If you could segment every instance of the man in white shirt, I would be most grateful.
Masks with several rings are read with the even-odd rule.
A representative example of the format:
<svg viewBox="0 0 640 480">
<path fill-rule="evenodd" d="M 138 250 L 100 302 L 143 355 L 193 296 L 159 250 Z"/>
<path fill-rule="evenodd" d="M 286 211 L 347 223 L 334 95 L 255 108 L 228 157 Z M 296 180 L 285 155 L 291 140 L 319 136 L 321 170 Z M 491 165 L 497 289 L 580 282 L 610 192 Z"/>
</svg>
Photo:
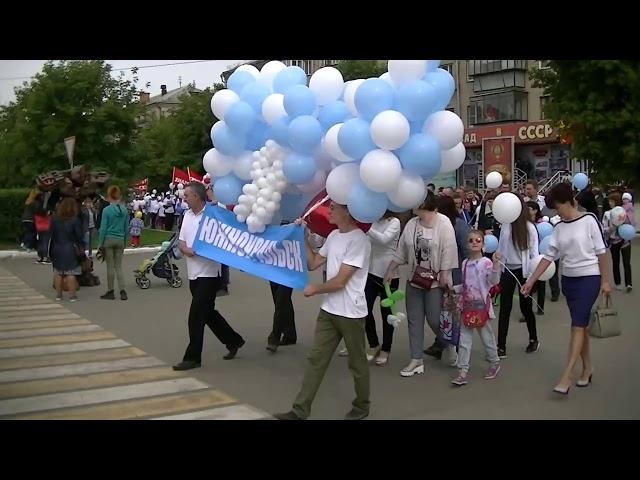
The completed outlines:
<svg viewBox="0 0 640 480">
<path fill-rule="evenodd" d="M 526 183 L 525 191 L 526 195 L 523 201 L 532 201 L 536 202 L 539 206 L 541 212 L 546 209 L 546 205 L 544 196 L 538 194 L 538 185 L 537 181 L 533 179 L 529 179 Z"/>
<path fill-rule="evenodd" d="M 151 220 L 150 226 L 151 230 L 156 228 L 157 217 L 160 206 L 160 204 L 156 197 L 152 197 L 152 198 L 149 203 L 149 212 Z"/>
<path fill-rule="evenodd" d="M 231 327 L 225 319 L 215 308 L 216 293 L 220 288 L 222 281 L 220 264 L 216 262 L 197 255 L 192 246 L 201 220 L 206 203 L 206 193 L 204 185 L 194 181 L 185 190 L 185 199 L 191 209 L 185 213 L 179 236 L 179 249 L 185 255 L 192 300 L 190 308 L 188 322 L 190 342 L 186 350 L 183 361 L 173 367 L 174 370 L 187 370 L 200 367 L 205 324 L 209 327 L 217 338 L 226 346 L 229 351 L 223 358 L 227 360 L 233 359 L 239 350 L 245 343 L 244 339 Z"/>
<path fill-rule="evenodd" d="M 337 226 L 337 230 L 332 231 L 318 253 L 314 252 L 310 243 L 308 229 L 305 238 L 309 270 L 315 270 L 326 263 L 328 281 L 319 285 L 307 285 L 304 290 L 304 296 L 309 297 L 319 294 L 326 294 L 318 315 L 313 348 L 309 355 L 302 386 L 291 411 L 273 416 L 281 420 L 298 420 L 305 419 L 310 415 L 311 406 L 329 364 L 340 342 L 344 338 L 349 357 L 349 368 L 353 374 L 356 394 L 352 409 L 344 418 L 350 420 L 361 420 L 369 415 L 370 402 L 369 367 L 366 356 L 365 339 L 365 320 L 368 310 L 364 291 L 368 274 L 371 245 L 367 236 L 361 231 L 345 206 L 332 202 L 330 207 L 329 222 Z"/>
</svg>

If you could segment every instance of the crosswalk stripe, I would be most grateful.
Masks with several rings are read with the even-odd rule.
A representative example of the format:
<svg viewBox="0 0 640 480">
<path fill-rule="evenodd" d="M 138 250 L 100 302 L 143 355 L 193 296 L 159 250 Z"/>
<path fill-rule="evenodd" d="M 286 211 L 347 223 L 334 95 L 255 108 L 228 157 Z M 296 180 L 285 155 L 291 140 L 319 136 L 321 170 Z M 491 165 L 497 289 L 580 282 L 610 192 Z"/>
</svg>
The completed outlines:
<svg viewBox="0 0 640 480">
<path fill-rule="evenodd" d="M 0 313 L 4 312 L 8 314 L 10 313 L 34 310 L 58 310 L 63 308 L 60 304 L 52 303 L 46 303 L 48 304 L 28 305 L 6 306 L 0 306 Z"/>
<path fill-rule="evenodd" d="M 56 366 L 50 366 L 12 370 L 0 371 L 0 383 L 19 382 L 30 380 L 36 380 L 77 375 L 85 375 L 95 373 L 117 371 L 131 369 L 162 366 L 165 363 L 154 357 L 138 357 L 109 361 L 93 362 Z"/>
<path fill-rule="evenodd" d="M 0 349 L 0 358 L 23 357 L 52 354 L 57 353 L 66 353 L 115 348 L 129 346 L 131 344 L 119 339 L 107 340 L 99 341 L 50 345 L 42 345 L 29 347 L 11 348 Z"/>
<path fill-rule="evenodd" d="M 103 349 L 103 350 L 82 351 L 66 353 L 50 354 L 42 354 L 39 356 L 0 359 L 0 371 L 59 365 L 75 364 L 132 358 L 137 357 L 142 357 L 148 355 L 143 351 L 135 347 L 127 346 L 127 347 Z"/>
<path fill-rule="evenodd" d="M 0 331 L 0 339 L 19 338 L 36 336 L 57 335 L 78 333 L 98 331 L 103 329 L 97 325 L 81 325 L 79 326 L 60 327 L 36 329 L 31 329 L 8 331 Z"/>
<path fill-rule="evenodd" d="M 3 349 L 19 347 L 27 347 L 41 345 L 47 345 L 73 343 L 94 341 L 112 339 L 116 338 L 114 334 L 106 331 L 100 331 L 63 335 L 39 336 L 32 336 L 28 338 L 22 338 L 0 339 L 0 353 Z"/>
<path fill-rule="evenodd" d="M 0 399 L 19 397 L 28 397 L 39 395 L 85 390 L 108 387 L 147 383 L 176 378 L 184 377 L 184 373 L 174 371 L 166 365 L 159 367 L 99 373 L 84 375 L 69 376 L 61 378 L 45 379 L 0 384 Z"/>
<path fill-rule="evenodd" d="M 1 289 L 0 287 L 0 298 L 13 297 L 19 295 L 36 295 L 40 292 L 30 288 L 21 288 Z"/>
<path fill-rule="evenodd" d="M 181 414 L 153 418 L 150 420 L 254 420 L 270 418 L 269 414 L 261 411 L 245 404 L 239 404 L 211 409 L 203 410 Z"/>
<path fill-rule="evenodd" d="M 75 319 L 81 318 L 80 315 L 68 312 L 51 314 L 47 312 L 41 312 L 42 314 L 38 315 L 26 314 L 28 315 L 17 317 L 4 317 L 0 318 L 0 324 L 8 323 L 23 322 L 39 321 L 52 320 Z"/>
<path fill-rule="evenodd" d="M 7 331 L 48 328 L 67 327 L 85 325 L 91 324 L 88 320 L 80 318 L 76 319 L 58 320 L 50 320 L 31 322 L 1 323 L 0 324 L 0 332 Z"/>
<path fill-rule="evenodd" d="M 28 295 L 24 296 L 18 296 L 0 297 L 0 305 L 4 306 L 8 305 L 26 303 L 24 302 L 43 301 L 50 301 L 46 296 L 40 295 Z"/>
<path fill-rule="evenodd" d="M 91 390 L 43 395 L 4 400 L 0 400 L 0 416 L 15 415 L 25 413 L 91 405 L 101 403 L 135 399 L 184 392 L 207 389 L 209 385 L 199 380 L 190 377 L 170 380 L 166 380 L 139 384 L 95 389 Z"/>
<path fill-rule="evenodd" d="M 184 393 L 146 399 L 132 400 L 97 406 L 76 408 L 47 412 L 19 415 L 9 418 L 22 419 L 31 419 L 64 420 L 76 419 L 89 420 L 93 419 L 108 420 L 138 419 L 189 411 L 233 403 L 236 400 L 220 391 L 212 390 L 206 390 L 193 393 Z"/>
</svg>

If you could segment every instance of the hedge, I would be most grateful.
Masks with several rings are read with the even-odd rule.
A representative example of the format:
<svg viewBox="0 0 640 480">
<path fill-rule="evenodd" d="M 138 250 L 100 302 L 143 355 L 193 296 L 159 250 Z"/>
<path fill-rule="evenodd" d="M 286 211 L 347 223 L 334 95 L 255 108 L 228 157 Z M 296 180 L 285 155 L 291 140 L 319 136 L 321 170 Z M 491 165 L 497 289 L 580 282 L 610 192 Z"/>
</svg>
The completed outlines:
<svg viewBox="0 0 640 480">
<path fill-rule="evenodd" d="M 21 229 L 21 218 L 25 207 L 24 203 L 30 191 L 28 188 L 15 188 L 11 189 L 0 189 L 0 240 L 7 242 L 13 242 L 20 243 Z"/>
</svg>

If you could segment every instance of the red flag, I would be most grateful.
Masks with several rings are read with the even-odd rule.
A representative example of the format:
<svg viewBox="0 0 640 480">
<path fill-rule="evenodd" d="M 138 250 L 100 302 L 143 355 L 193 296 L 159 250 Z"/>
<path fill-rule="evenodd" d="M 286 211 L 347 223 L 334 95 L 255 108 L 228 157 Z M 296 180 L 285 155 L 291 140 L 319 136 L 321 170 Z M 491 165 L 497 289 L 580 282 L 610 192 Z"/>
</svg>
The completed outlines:
<svg viewBox="0 0 640 480">
<path fill-rule="evenodd" d="M 182 170 L 174 166 L 173 169 L 172 181 L 175 185 L 179 184 L 183 184 L 185 185 L 189 183 L 190 179 L 188 174 Z"/>
<path fill-rule="evenodd" d="M 203 175 L 199 174 L 200 173 L 195 172 L 188 167 L 187 170 L 190 181 L 196 181 L 202 183 L 203 183 Z"/>
<path fill-rule="evenodd" d="M 148 190 L 148 178 L 146 178 L 132 183 L 130 186 L 132 189 L 139 193 L 146 193 Z"/>
</svg>

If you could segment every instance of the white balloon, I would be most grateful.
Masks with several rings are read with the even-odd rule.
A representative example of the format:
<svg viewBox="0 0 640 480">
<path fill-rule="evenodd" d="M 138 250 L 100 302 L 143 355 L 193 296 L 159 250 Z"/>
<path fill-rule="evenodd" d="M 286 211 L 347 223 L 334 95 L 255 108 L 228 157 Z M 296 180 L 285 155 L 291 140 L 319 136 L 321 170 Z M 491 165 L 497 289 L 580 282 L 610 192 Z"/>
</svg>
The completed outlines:
<svg viewBox="0 0 640 480">
<path fill-rule="evenodd" d="M 503 179 L 503 178 L 500 172 L 496 171 L 493 171 L 488 174 L 487 175 L 485 179 L 485 183 L 487 187 L 493 189 L 498 188 L 502 185 Z"/>
<path fill-rule="evenodd" d="M 177 194 L 180 199 L 183 199 L 185 195 L 184 191 L 185 190 L 182 189 L 178 190 Z"/>
<path fill-rule="evenodd" d="M 287 188 L 287 181 L 281 179 L 277 181 L 275 186 L 277 191 L 280 192 L 284 192 Z M 297 190 L 298 192 L 300 191 L 298 190 Z"/>
<path fill-rule="evenodd" d="M 236 215 L 236 217 L 237 221 L 241 223 L 245 222 L 247 217 L 244 215 Z"/>
<path fill-rule="evenodd" d="M 550 220 L 548 216 L 543 216 L 542 219 L 543 222 L 550 222 Z"/>
<path fill-rule="evenodd" d="M 182 190 L 184 189 L 184 185 L 182 184 L 178 184 L 177 186 L 178 190 Z"/>
<path fill-rule="evenodd" d="M 267 212 L 265 207 L 263 206 L 261 206 L 256 209 L 255 214 L 258 219 L 262 220 L 266 219 L 267 215 Z"/>
<path fill-rule="evenodd" d="M 259 188 L 254 184 L 247 184 L 243 186 L 243 192 L 247 194 L 248 195 L 252 195 L 254 196 L 258 194 Z"/>
<path fill-rule="evenodd" d="M 265 177 L 260 177 L 256 182 L 257 186 L 261 189 L 266 187 L 268 184 Z"/>
<path fill-rule="evenodd" d="M 620 206 L 617 206 L 610 210 L 610 215 L 611 223 L 616 226 L 620 226 L 620 225 L 624 224 L 627 218 L 624 208 Z"/>
<path fill-rule="evenodd" d="M 316 71 L 312 76 L 309 82 L 309 89 L 315 93 L 318 105 L 321 106 L 325 105 L 338 99 L 344 90 L 344 80 L 340 71 L 333 67 L 323 67 Z"/>
<path fill-rule="evenodd" d="M 169 184 L 169 187 L 172 191 L 175 187 L 175 184 L 173 182 Z"/>
<path fill-rule="evenodd" d="M 370 126 L 371 137 L 374 143 L 380 148 L 386 150 L 395 150 L 403 146 L 409 138 L 410 134 L 410 124 L 404 115 L 394 110 L 389 110 L 378 113 L 373 119 Z"/>
<path fill-rule="evenodd" d="M 286 177 L 282 169 L 280 169 L 274 172 L 275 177 L 276 175 L 276 180 L 284 180 Z"/>
<path fill-rule="evenodd" d="M 278 159 L 279 160 L 274 160 L 272 166 L 273 167 L 275 171 L 281 170 L 283 167 L 283 161 Z"/>
<path fill-rule="evenodd" d="M 213 96 L 211 100 L 211 109 L 216 118 L 223 119 L 229 107 L 236 102 L 239 101 L 239 96 L 233 91 L 229 89 L 224 89 L 216 92 Z"/>
<path fill-rule="evenodd" d="M 262 169 L 256 169 L 258 170 L 253 170 L 250 172 L 251 178 L 251 179 L 255 181 L 262 177 L 263 176 L 263 172 Z"/>
<path fill-rule="evenodd" d="M 279 118 L 286 115 L 286 112 L 284 108 L 284 95 L 279 93 L 275 93 L 268 96 L 264 101 L 261 109 L 262 115 L 266 121 L 269 125 L 273 124 Z"/>
<path fill-rule="evenodd" d="M 232 171 L 234 163 L 233 162 L 233 158 L 222 154 L 213 148 L 206 152 L 203 158 L 203 168 L 213 177 L 219 177 L 227 175 Z"/>
<path fill-rule="evenodd" d="M 260 71 L 260 74 L 257 81 L 266 86 L 271 90 L 273 90 L 273 80 L 278 73 L 285 68 L 287 68 L 285 64 L 279 61 L 270 61 L 264 65 Z"/>
<path fill-rule="evenodd" d="M 257 197 L 254 195 L 247 195 L 247 199 L 246 204 L 249 206 L 253 205 L 256 201 Z"/>
<path fill-rule="evenodd" d="M 362 79 L 358 79 L 346 83 L 345 85 L 343 97 L 344 101 L 352 115 L 358 116 L 358 112 L 355 106 L 355 95 L 357 88 L 366 80 Z"/>
<path fill-rule="evenodd" d="M 153 189 L 152 192 L 152 194 L 155 194 L 153 195 L 157 194 L 157 190 L 155 189 Z"/>
<path fill-rule="evenodd" d="M 561 217 L 558 215 L 556 215 L 550 218 L 550 223 L 555 226 L 555 225 L 561 221 Z"/>
<path fill-rule="evenodd" d="M 239 204 L 241 205 L 236 205 L 233 210 L 233 212 L 237 215 L 242 215 L 246 216 L 249 212 L 250 210 L 248 206 L 243 204 Z"/>
<path fill-rule="evenodd" d="M 492 207 L 491 207 L 495 220 L 502 224 L 509 224 L 515 221 L 520 215 L 522 211 L 522 203 L 519 197 L 510 192 L 503 192 L 498 195 L 493 202 Z"/>
<path fill-rule="evenodd" d="M 399 86 L 401 85 L 415 80 L 419 80 L 423 78 L 427 71 L 427 60 L 388 60 L 388 73 L 395 84 Z"/>
<path fill-rule="evenodd" d="M 277 209 L 277 205 L 276 203 L 272 201 L 268 201 L 265 205 L 265 209 L 268 213 L 273 214 Z"/>
<path fill-rule="evenodd" d="M 260 167 L 264 169 L 270 166 L 269 161 L 268 159 L 264 158 L 263 158 L 258 162 L 260 163 Z"/>
<path fill-rule="evenodd" d="M 279 204 L 282 198 L 282 196 L 280 192 L 276 191 L 274 191 L 271 196 L 271 200 L 276 203 Z"/>
<path fill-rule="evenodd" d="M 377 192 L 387 192 L 395 188 L 402 173 L 402 166 L 398 158 L 391 152 L 384 150 L 373 150 L 365 155 L 360 164 L 359 170 L 360 176 L 365 185 L 370 189 Z"/>
<path fill-rule="evenodd" d="M 253 161 L 251 152 L 246 151 L 237 157 L 233 165 L 233 171 L 235 175 L 239 178 L 243 180 L 251 180 L 251 173 Z"/>
<path fill-rule="evenodd" d="M 351 190 L 355 184 L 359 179 L 359 165 L 354 163 L 348 163 L 340 165 L 330 172 L 326 181 L 326 187 L 327 193 L 332 200 L 341 205 L 346 205 Z"/>
<path fill-rule="evenodd" d="M 257 79 L 259 77 L 260 71 L 254 66 L 249 64 L 245 64 L 238 67 L 235 71 L 245 71 L 249 73 Z"/>
<path fill-rule="evenodd" d="M 266 199 L 270 198 L 274 190 L 268 186 L 263 188 L 259 190 L 259 196 L 260 196 Z"/>
<path fill-rule="evenodd" d="M 547 268 L 544 271 L 539 278 L 539 281 L 548 281 L 555 274 L 556 268 L 555 262 L 551 262 Z M 530 260 L 530 274 L 533 274 L 537 268 L 541 260 L 544 258 L 543 255 L 539 255 Z"/>
<path fill-rule="evenodd" d="M 262 158 L 266 158 L 267 150 L 265 146 L 264 146 L 259 149 L 259 150 L 261 157 Z"/>
<path fill-rule="evenodd" d="M 261 168 L 261 164 L 259 160 L 256 160 L 252 162 L 251 167 L 252 170 L 257 170 Z"/>
<path fill-rule="evenodd" d="M 464 130 L 464 126 L 460 117 L 451 111 L 443 110 L 431 114 L 426 120 L 423 127 L 423 132 L 430 135 L 434 136 L 440 145 L 441 149 L 448 150 L 452 148 L 463 140 Z"/>
<path fill-rule="evenodd" d="M 259 151 L 255 151 L 252 153 L 252 157 L 254 161 L 259 161 L 259 160 L 261 157 L 261 155 Z"/>
<path fill-rule="evenodd" d="M 265 198 L 260 196 L 261 197 L 257 197 L 253 206 L 254 208 L 255 209 L 266 204 L 267 200 Z"/>
<path fill-rule="evenodd" d="M 277 147 L 278 149 L 278 144 L 273 140 L 272 139 L 268 139 L 265 143 L 265 147 L 266 147 L 268 152 L 274 152 Z"/>
<path fill-rule="evenodd" d="M 243 194 L 238 197 L 238 204 L 246 205 L 248 202 L 248 198 L 246 194 Z"/>
<path fill-rule="evenodd" d="M 410 209 L 417 207 L 423 202 L 426 196 L 426 188 L 425 181 L 419 176 L 414 176 L 403 172 L 396 184 L 396 188 L 387 194 L 390 201 L 398 207 Z"/>
<path fill-rule="evenodd" d="M 307 183 L 298 185 L 299 190 L 303 192 L 303 193 L 314 194 L 318 192 L 324 188 L 326 181 L 327 176 L 324 170 L 319 170 L 315 172 L 315 173 L 311 181 Z"/>
<path fill-rule="evenodd" d="M 462 142 L 461 142 L 449 150 L 445 150 L 441 152 L 441 166 L 440 173 L 447 173 L 452 172 L 456 170 L 461 167 L 464 162 L 466 154 L 466 150 Z"/>
<path fill-rule="evenodd" d="M 341 149 L 338 143 L 338 134 L 343 124 L 339 123 L 331 127 L 327 132 L 324 140 L 327 153 L 336 160 L 343 163 L 355 161 L 351 157 L 347 156 Z"/>
<path fill-rule="evenodd" d="M 266 229 L 266 224 L 263 222 L 257 222 L 256 227 L 256 232 L 254 233 L 261 233 L 265 231 Z"/>
<path fill-rule="evenodd" d="M 379 78 L 383 80 L 393 87 L 395 89 L 397 88 L 390 75 L 389 72 L 384 72 L 386 73 L 382 74 Z"/>
</svg>

